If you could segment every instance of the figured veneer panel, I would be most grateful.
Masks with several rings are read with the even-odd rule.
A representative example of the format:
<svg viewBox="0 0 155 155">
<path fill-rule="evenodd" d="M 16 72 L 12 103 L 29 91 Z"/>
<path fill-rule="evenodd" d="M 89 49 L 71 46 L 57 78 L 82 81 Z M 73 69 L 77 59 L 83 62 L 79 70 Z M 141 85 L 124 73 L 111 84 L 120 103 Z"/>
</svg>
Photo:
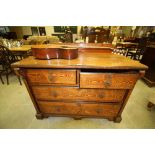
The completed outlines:
<svg viewBox="0 0 155 155">
<path fill-rule="evenodd" d="M 128 74 L 112 73 L 82 73 L 81 71 L 80 76 L 80 88 L 100 88 L 117 89 L 132 89 L 134 86 L 136 82 L 139 77 L 139 75 L 137 74 Z"/>
<path fill-rule="evenodd" d="M 52 69 L 29 69 L 27 70 L 26 71 L 26 75 L 29 82 L 33 84 L 58 84 L 75 85 L 76 83 L 76 70 L 66 70 L 64 69 L 60 70 L 62 69 L 55 70 L 57 69 L 50 70 Z"/>
<path fill-rule="evenodd" d="M 41 86 L 32 86 L 32 89 L 36 99 L 41 100 L 65 100 L 88 101 L 92 101 L 109 102 L 118 102 L 122 101 L 124 96 L 126 92 L 126 90 L 121 90 L 99 89 L 81 89 L 74 87 L 59 87 Z"/>
<path fill-rule="evenodd" d="M 40 107 L 41 112 L 49 114 L 65 115 L 66 114 L 75 115 L 90 116 L 94 116 L 113 117 L 117 115 L 118 111 L 119 111 L 121 106 L 120 104 L 104 103 L 100 104 L 94 103 L 82 103 L 64 102 L 56 102 L 42 101 L 38 101 L 39 109 Z"/>
</svg>

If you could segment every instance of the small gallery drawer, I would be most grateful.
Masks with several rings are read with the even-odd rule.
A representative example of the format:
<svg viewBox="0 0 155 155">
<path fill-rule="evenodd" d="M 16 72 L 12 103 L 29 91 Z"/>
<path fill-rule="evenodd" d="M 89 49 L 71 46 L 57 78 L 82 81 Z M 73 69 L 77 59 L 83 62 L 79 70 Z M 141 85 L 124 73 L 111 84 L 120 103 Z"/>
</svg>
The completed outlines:
<svg viewBox="0 0 155 155">
<path fill-rule="evenodd" d="M 120 73 L 85 73 L 81 72 L 80 75 L 80 88 L 99 88 L 116 89 L 132 89 L 134 86 L 139 76 L 138 74 L 134 74 L 124 73 L 126 74 Z"/>
<path fill-rule="evenodd" d="M 110 102 L 118 102 L 122 101 L 124 96 L 126 92 L 126 90 L 115 90 L 105 89 L 107 90 L 101 89 L 81 89 L 74 87 L 61 87 L 43 86 L 32 86 L 33 93 L 36 99 L 41 100 L 68 100 L 85 101 L 93 101 Z"/>
<path fill-rule="evenodd" d="M 42 101 L 38 101 L 39 108 L 41 112 L 49 114 L 59 114 L 63 115 L 64 114 L 69 114 L 85 116 L 102 116 L 113 117 L 117 115 L 121 107 L 122 106 L 118 104 L 104 103 L 100 104 L 102 103 L 96 104 L 98 103 L 78 103 L 66 102 L 68 103 L 60 102 L 54 102 Z"/>
<path fill-rule="evenodd" d="M 63 70 L 59 69 L 58 70 L 54 69 L 27 69 L 26 72 L 26 76 L 29 82 L 35 84 L 54 84 L 71 85 L 75 85 L 76 83 L 76 70 L 67 70 L 61 69 Z"/>
</svg>

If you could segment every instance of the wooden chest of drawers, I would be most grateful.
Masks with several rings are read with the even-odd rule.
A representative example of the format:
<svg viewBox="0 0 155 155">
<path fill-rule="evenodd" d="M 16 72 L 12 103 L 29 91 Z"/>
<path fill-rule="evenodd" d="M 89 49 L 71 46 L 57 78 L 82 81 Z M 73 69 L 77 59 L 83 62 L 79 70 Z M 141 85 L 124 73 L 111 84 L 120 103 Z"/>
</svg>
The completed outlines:
<svg viewBox="0 0 155 155">
<path fill-rule="evenodd" d="M 25 83 L 37 112 L 36 117 L 40 119 L 51 116 L 65 116 L 72 117 L 78 119 L 85 117 L 97 117 L 106 118 L 113 121 L 117 122 L 121 122 L 121 114 L 134 87 L 137 80 L 144 75 L 144 71 L 147 67 L 137 62 L 118 55 L 103 53 L 100 52 L 95 54 L 87 52 L 88 53 L 80 53 L 78 58 L 73 60 L 58 60 L 54 59 L 50 60 L 38 60 L 31 57 L 25 59 L 11 66 L 15 68 L 19 68 L 19 74 L 22 75 Z"/>
</svg>

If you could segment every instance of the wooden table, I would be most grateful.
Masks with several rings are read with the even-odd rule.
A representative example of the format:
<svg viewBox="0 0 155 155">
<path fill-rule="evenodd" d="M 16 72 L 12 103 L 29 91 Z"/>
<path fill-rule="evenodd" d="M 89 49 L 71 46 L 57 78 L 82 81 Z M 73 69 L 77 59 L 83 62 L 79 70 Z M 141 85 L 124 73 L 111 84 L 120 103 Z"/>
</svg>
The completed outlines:
<svg viewBox="0 0 155 155">
<path fill-rule="evenodd" d="M 9 48 L 10 51 L 15 52 L 26 52 L 30 50 L 32 45 L 23 45 L 20 47 L 13 47 Z"/>
<path fill-rule="evenodd" d="M 15 69 L 19 69 L 18 73 L 22 76 L 29 93 L 33 102 L 34 106 L 36 110 L 36 118 L 41 119 L 51 116 L 63 116 L 72 117 L 75 119 L 80 119 L 84 117 L 91 117 L 106 118 L 111 121 L 120 122 L 121 120 L 121 114 L 133 89 L 135 84 L 138 79 L 144 75 L 147 66 L 143 65 L 138 62 L 122 56 L 109 53 L 104 53 L 104 48 L 101 53 L 101 51 L 93 53 L 93 51 L 89 52 L 79 52 L 78 58 L 70 60 L 59 59 L 43 60 L 38 60 L 31 56 L 13 64 L 12 67 Z M 135 110 L 135 114 L 137 109 L 132 109 Z"/>
<path fill-rule="evenodd" d="M 20 59 L 24 59 L 23 58 L 28 56 L 30 52 L 31 48 L 32 45 L 23 45 L 20 47 L 13 47 L 9 48 L 10 51 L 14 53 L 15 56 L 20 57 Z"/>
</svg>

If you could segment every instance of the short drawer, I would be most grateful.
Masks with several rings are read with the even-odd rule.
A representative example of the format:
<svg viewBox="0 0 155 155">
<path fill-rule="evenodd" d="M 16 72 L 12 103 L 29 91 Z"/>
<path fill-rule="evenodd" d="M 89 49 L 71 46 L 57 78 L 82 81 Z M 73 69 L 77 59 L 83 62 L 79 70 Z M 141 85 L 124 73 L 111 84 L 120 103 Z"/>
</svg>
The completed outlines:
<svg viewBox="0 0 155 155">
<path fill-rule="evenodd" d="M 77 83 L 76 80 L 76 70 L 65 70 L 57 69 L 59 70 L 53 69 L 27 69 L 26 72 L 26 76 L 29 82 L 33 84 L 54 84 L 71 85 L 75 85 Z"/>
<path fill-rule="evenodd" d="M 89 101 L 95 101 L 112 102 L 118 102 L 122 101 L 125 94 L 126 90 L 115 90 L 105 89 L 107 90 L 101 89 L 82 89 L 74 87 L 61 87 L 43 86 L 32 86 L 32 89 L 36 99 L 41 100 L 64 100 Z"/>
<path fill-rule="evenodd" d="M 116 89 L 132 89 L 134 86 L 139 76 L 138 74 L 129 74 L 111 73 L 85 73 L 81 72 L 80 75 L 80 88 L 99 88 Z"/>
<path fill-rule="evenodd" d="M 113 117 L 117 115 L 121 107 L 121 105 L 105 103 L 101 104 L 97 104 L 93 103 L 94 104 L 83 104 L 81 105 L 82 109 L 81 111 L 81 115 L 90 116 L 103 116 L 107 117 L 106 116 L 108 117 L 113 116 Z"/>
<path fill-rule="evenodd" d="M 117 104 L 105 103 L 101 104 L 93 103 L 79 103 L 65 102 L 67 103 L 61 102 L 52 102 L 42 101 L 38 101 L 38 103 L 40 110 L 42 113 L 53 114 L 61 114 L 59 115 L 68 114 L 72 115 L 89 116 L 102 116 L 113 117 L 117 115 L 121 107 L 121 105 Z"/>
<path fill-rule="evenodd" d="M 49 114 L 76 114 L 80 113 L 81 109 L 79 105 L 80 104 L 75 103 L 71 103 L 57 102 L 40 101 L 39 101 L 38 100 L 38 105 L 41 112 Z"/>
</svg>

